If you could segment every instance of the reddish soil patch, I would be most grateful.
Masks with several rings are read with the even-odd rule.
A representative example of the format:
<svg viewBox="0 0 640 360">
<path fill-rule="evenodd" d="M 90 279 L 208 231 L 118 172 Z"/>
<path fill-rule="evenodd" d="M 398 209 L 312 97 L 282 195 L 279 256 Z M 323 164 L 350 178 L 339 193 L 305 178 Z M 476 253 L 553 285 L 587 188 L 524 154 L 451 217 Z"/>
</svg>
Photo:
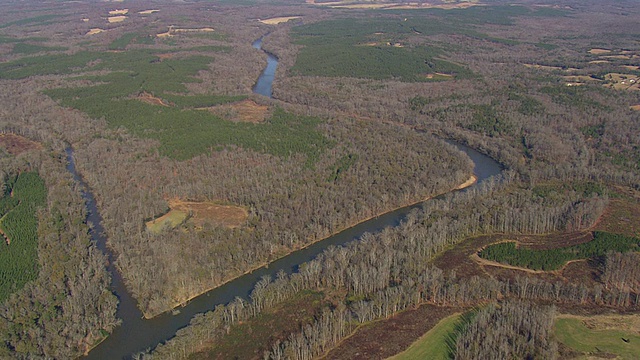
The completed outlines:
<svg viewBox="0 0 640 360">
<path fill-rule="evenodd" d="M 42 149 L 42 145 L 36 142 L 30 140 L 22 136 L 11 133 L 0 133 L 0 145 L 7 150 L 10 154 L 15 155 L 19 154 L 26 151 L 31 150 L 38 149 L 36 150 Z"/>
<path fill-rule="evenodd" d="M 173 199 L 168 201 L 171 209 L 184 211 L 192 215 L 191 220 L 195 225 L 200 227 L 209 222 L 232 228 L 240 226 L 245 222 L 248 216 L 247 210 L 239 206 L 221 205 L 210 202 L 199 202 L 185 201 L 178 199 Z"/>
<path fill-rule="evenodd" d="M 228 120 L 232 121 L 243 122 L 260 123 L 266 121 L 269 115 L 269 107 L 264 105 L 260 105 L 249 99 L 233 103 L 216 106 L 205 109 L 210 111 Z"/>
<path fill-rule="evenodd" d="M 630 107 L 631 109 L 636 111 L 640 111 L 640 104 L 636 105 L 634 105 Z"/>
<path fill-rule="evenodd" d="M 437 324 L 442 319 L 457 312 L 463 312 L 464 308 L 454 307 L 440 307 L 432 305 L 423 305 L 416 309 L 404 311 L 388 319 L 374 322 L 358 329 L 355 333 L 329 352 L 323 359 L 348 359 L 359 360 L 382 359 L 395 355 L 405 350 L 414 342 Z"/>
<path fill-rule="evenodd" d="M 162 106 L 169 107 L 169 104 L 166 103 L 161 99 L 152 95 L 152 94 L 146 92 L 142 92 L 144 93 L 139 94 L 137 98 L 139 100 L 146 103 L 153 105 L 157 105 Z"/>
</svg>

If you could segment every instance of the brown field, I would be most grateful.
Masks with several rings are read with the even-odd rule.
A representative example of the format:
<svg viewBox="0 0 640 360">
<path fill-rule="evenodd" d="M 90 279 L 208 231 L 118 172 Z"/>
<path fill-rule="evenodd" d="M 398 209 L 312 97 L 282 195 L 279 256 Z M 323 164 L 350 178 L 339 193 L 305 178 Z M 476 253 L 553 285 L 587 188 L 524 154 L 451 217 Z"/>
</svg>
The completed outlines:
<svg viewBox="0 0 640 360">
<path fill-rule="evenodd" d="M 269 114 L 269 107 L 265 105 L 260 105 L 249 99 L 230 104 L 222 105 L 206 108 L 201 108 L 201 110 L 208 110 L 228 120 L 233 121 L 243 122 L 260 123 L 265 121 Z"/>
<path fill-rule="evenodd" d="M 640 104 L 636 105 L 630 106 L 631 109 L 636 111 L 640 111 Z"/>
<path fill-rule="evenodd" d="M 397 314 L 389 318 L 374 322 L 358 328 L 352 335 L 344 340 L 327 354 L 323 359 L 348 359 L 359 360 L 382 359 L 398 354 L 407 348 L 416 340 L 433 327 L 442 319 L 457 312 L 465 311 L 457 307 L 442 307 L 431 305 L 422 305 L 416 309 L 408 310 Z"/>
<path fill-rule="evenodd" d="M 314 0 L 306 0 L 306 4 L 311 4 L 319 6 L 324 6 L 333 8 L 350 9 L 401 9 L 405 10 L 418 9 L 427 9 L 434 8 L 447 10 L 454 9 L 462 9 L 474 6 L 482 5 L 476 0 L 464 2 L 445 2 L 437 4 L 427 3 L 389 3 L 370 1 L 351 1 L 347 0 L 343 1 L 317 2 Z"/>
<path fill-rule="evenodd" d="M 628 60 L 632 58 L 631 56 L 627 55 L 609 55 L 607 56 L 601 56 L 604 58 L 609 59 L 613 59 Z"/>
<path fill-rule="evenodd" d="M 116 23 L 124 21 L 126 18 L 127 20 L 127 16 L 122 15 L 120 16 L 116 16 L 108 17 L 108 19 L 107 19 L 109 23 Z"/>
<path fill-rule="evenodd" d="M 610 61 L 606 60 L 592 60 L 594 61 L 589 61 L 590 64 L 597 64 L 610 63 Z"/>
<path fill-rule="evenodd" d="M 561 314 L 557 317 L 564 318 L 573 318 L 581 320 L 587 328 L 594 330 L 615 330 L 624 329 L 640 333 L 640 314 L 620 315 L 614 314 L 590 316 L 580 316 L 569 314 Z"/>
<path fill-rule="evenodd" d="M 260 20 L 258 20 L 262 23 L 270 25 L 276 25 L 282 23 L 287 22 L 290 20 L 297 19 L 301 17 L 299 16 L 292 16 L 288 17 L 277 17 L 268 19 Z"/>
<path fill-rule="evenodd" d="M 148 104 L 169 107 L 170 105 L 166 103 L 161 99 L 153 96 L 152 94 L 145 92 L 143 92 L 137 96 L 137 99 Z"/>
<path fill-rule="evenodd" d="M 594 48 L 588 51 L 591 54 L 597 55 L 606 54 L 611 52 L 611 50 L 599 48 Z"/>
<path fill-rule="evenodd" d="M 116 9 L 116 10 L 109 11 L 109 15 L 126 15 L 129 11 L 129 9 L 119 9 L 121 10 Z"/>
<path fill-rule="evenodd" d="M 629 70 L 640 70 L 640 66 L 624 65 L 622 67 Z"/>
<path fill-rule="evenodd" d="M 30 140 L 22 136 L 10 133 L 0 133 L 0 144 L 9 154 L 16 155 L 26 151 L 33 150 L 37 150 L 42 149 L 42 145 L 36 142 Z"/>
<path fill-rule="evenodd" d="M 168 201 L 170 208 L 173 210 L 183 211 L 192 215 L 190 219 L 196 226 L 201 227 L 206 223 L 212 223 L 224 226 L 230 228 L 235 228 L 241 226 L 245 222 L 248 217 L 248 213 L 246 209 L 242 207 L 229 205 L 221 205 L 210 202 L 202 202 L 186 201 L 178 199 L 173 199 Z"/>
<path fill-rule="evenodd" d="M 154 10 L 148 10 L 140 11 L 137 13 L 144 15 L 152 14 L 156 12 L 158 12 L 161 10 L 152 9 Z"/>
<path fill-rule="evenodd" d="M 93 29 L 89 29 L 91 30 L 84 35 L 92 35 L 97 34 L 103 32 L 104 32 L 104 30 L 99 28 L 91 28 Z"/>
<path fill-rule="evenodd" d="M 640 90 L 640 77 L 635 75 L 615 73 L 610 73 L 605 75 L 606 82 L 605 86 L 618 90 Z"/>
</svg>

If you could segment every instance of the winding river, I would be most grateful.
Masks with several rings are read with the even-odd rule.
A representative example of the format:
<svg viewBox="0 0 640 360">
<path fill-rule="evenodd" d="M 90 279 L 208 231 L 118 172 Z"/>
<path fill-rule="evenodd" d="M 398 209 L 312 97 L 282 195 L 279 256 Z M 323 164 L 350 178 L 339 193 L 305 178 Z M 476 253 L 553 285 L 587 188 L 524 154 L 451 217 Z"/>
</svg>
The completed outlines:
<svg viewBox="0 0 640 360">
<path fill-rule="evenodd" d="M 108 269 L 112 277 L 112 289 L 120 300 L 117 313 L 118 318 L 122 319 L 122 324 L 115 329 L 111 335 L 88 354 L 87 359 L 116 359 L 129 358 L 135 353 L 151 348 L 173 337 L 180 328 L 185 327 L 196 314 L 213 310 L 216 305 L 228 303 L 238 296 L 247 299 L 256 282 L 265 275 L 274 275 L 281 270 L 290 273 L 296 271 L 299 265 L 311 260 L 331 245 L 339 246 L 358 239 L 366 232 L 375 233 L 389 226 L 398 226 L 408 213 L 422 204 L 405 207 L 366 221 L 319 242 L 270 263 L 268 267 L 263 267 L 198 296 L 176 311 L 164 313 L 152 319 L 144 319 L 137 307 L 137 302 L 126 289 L 121 275 L 114 266 L 114 255 L 106 246 L 106 239 L 95 200 L 88 187 L 77 173 L 73 157 L 73 151 L 69 148 L 67 152 L 68 164 L 67 168 L 73 175 L 75 180 L 81 185 L 89 214 L 87 220 L 93 224 L 91 235 L 100 250 L 107 254 L 109 261 Z M 501 172 L 500 164 L 470 148 L 454 144 L 471 158 L 475 165 L 474 171 L 479 183 Z M 254 92 L 271 98 L 271 88 L 278 60 L 274 55 L 268 53 L 268 64 L 254 87 Z M 252 44 L 254 48 L 261 49 L 262 37 Z"/>
</svg>

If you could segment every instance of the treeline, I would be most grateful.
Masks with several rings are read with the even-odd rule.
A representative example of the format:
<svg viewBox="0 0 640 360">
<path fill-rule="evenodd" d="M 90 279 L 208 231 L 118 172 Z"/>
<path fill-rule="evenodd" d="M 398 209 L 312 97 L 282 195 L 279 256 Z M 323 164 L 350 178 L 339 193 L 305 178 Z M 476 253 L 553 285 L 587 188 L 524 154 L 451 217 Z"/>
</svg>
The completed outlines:
<svg viewBox="0 0 640 360">
<path fill-rule="evenodd" d="M 538 359 L 557 359 L 558 345 L 552 335 L 555 313 L 554 308 L 547 306 L 539 306 L 523 301 L 508 301 L 498 304 L 491 304 L 476 313 L 456 340 L 455 359 L 510 359 L 515 358 Z"/>
<path fill-rule="evenodd" d="M 401 226 L 373 235 L 366 235 L 359 241 L 340 248 L 329 248 L 315 260 L 300 266 L 299 271 L 288 277 L 281 273 L 274 282 L 264 278 L 256 287 L 249 302 L 239 298 L 230 304 L 195 319 L 191 326 L 181 331 L 176 338 L 159 347 L 154 354 L 162 358 L 171 358 L 172 354 L 193 351 L 193 346 L 206 338 L 215 341 L 218 327 L 226 321 L 252 315 L 304 289 L 346 289 L 349 294 L 334 311 L 325 313 L 314 325 L 309 325 L 272 349 L 266 357 L 277 358 L 310 358 L 321 354 L 338 342 L 323 326 L 338 334 L 349 332 L 353 321 L 362 323 L 387 317 L 396 312 L 425 303 L 473 306 L 479 302 L 496 300 L 505 297 L 537 299 L 562 303 L 584 304 L 589 303 L 622 307 L 637 306 L 640 299 L 636 294 L 617 290 L 607 291 L 602 287 L 589 288 L 583 285 L 579 285 L 520 278 L 513 282 L 504 282 L 489 278 L 459 278 L 427 265 L 432 258 L 446 247 L 470 236 L 496 231 L 495 225 L 504 226 L 502 221 L 489 221 L 494 215 L 505 213 L 514 214 L 505 232 L 530 231 L 536 227 L 521 227 L 520 223 L 533 223 L 531 215 L 523 210 L 531 207 L 532 196 L 524 196 L 526 192 L 514 192 L 514 179 L 508 176 L 499 181 L 488 181 L 476 189 L 427 202 L 423 211 L 412 214 Z M 557 231 L 573 226 L 574 220 L 566 216 L 581 217 L 574 211 L 568 210 L 563 213 L 555 212 Z M 571 201 L 572 195 L 568 195 L 569 208 L 579 207 L 583 203 Z M 597 205 L 590 208 L 595 219 L 603 207 Z M 531 211 L 547 213 L 547 208 L 540 207 Z M 537 218 L 538 222 L 546 221 L 549 215 Z M 549 232 L 549 228 L 537 227 L 540 232 Z M 602 200 L 591 199 L 594 205 Z M 477 223 L 479 217 L 488 220 Z"/>
<path fill-rule="evenodd" d="M 20 173 L 32 178 L 26 192 L 32 192 L 40 187 L 36 194 L 43 206 L 32 216 L 38 222 L 33 234 L 37 237 L 35 261 L 40 273 L 19 290 L 0 303 L 0 357 L 22 359 L 45 358 L 74 358 L 79 356 L 112 330 L 117 323 L 115 316 L 117 299 L 109 290 L 110 278 L 105 268 L 105 258 L 95 247 L 88 234 L 89 228 L 84 222 L 86 214 L 83 200 L 70 175 L 65 169 L 64 155 L 51 150 L 31 153 L 0 159 L 0 168 L 9 173 Z M 14 187 L 14 196 L 21 196 L 20 181 L 20 177 Z"/>
</svg>

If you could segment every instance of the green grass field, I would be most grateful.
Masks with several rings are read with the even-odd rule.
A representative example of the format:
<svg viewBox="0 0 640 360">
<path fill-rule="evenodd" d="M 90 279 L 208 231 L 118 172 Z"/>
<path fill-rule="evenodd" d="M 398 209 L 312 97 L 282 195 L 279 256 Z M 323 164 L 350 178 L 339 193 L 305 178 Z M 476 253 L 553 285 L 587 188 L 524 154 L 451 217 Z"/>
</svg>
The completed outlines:
<svg viewBox="0 0 640 360">
<path fill-rule="evenodd" d="M 587 328 L 580 319 L 559 317 L 556 321 L 555 328 L 555 335 L 560 342 L 575 350 L 586 354 L 607 353 L 617 355 L 623 359 L 638 359 L 640 355 L 640 335 L 632 331 L 618 330 L 596 330 Z M 623 338 L 630 341 L 625 342 Z"/>
<path fill-rule="evenodd" d="M 164 216 L 152 221 L 147 223 L 147 229 L 153 233 L 158 234 L 162 232 L 166 228 L 174 228 L 183 223 L 188 217 L 188 213 L 184 211 L 176 210 L 172 210 Z"/>
<path fill-rule="evenodd" d="M 391 360 L 411 360 L 420 359 L 445 360 L 450 359 L 450 350 L 447 341 L 456 328 L 457 324 L 461 318 L 461 314 L 457 313 L 449 316 L 443 319 L 433 328 L 426 333 L 403 352 L 388 359 Z"/>
</svg>

